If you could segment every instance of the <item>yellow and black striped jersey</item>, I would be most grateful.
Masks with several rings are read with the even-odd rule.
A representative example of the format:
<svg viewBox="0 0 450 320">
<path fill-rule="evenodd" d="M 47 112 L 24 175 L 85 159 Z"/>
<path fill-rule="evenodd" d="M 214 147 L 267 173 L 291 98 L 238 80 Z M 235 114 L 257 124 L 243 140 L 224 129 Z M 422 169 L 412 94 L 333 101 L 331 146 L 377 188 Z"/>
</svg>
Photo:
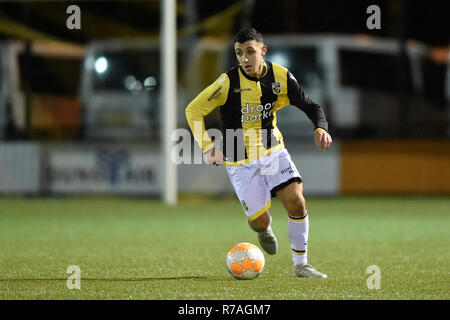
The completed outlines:
<svg viewBox="0 0 450 320">
<path fill-rule="evenodd" d="M 186 108 L 186 117 L 195 139 L 204 153 L 219 144 L 227 160 L 225 165 L 239 165 L 247 163 L 284 147 L 282 134 L 277 127 L 276 111 L 288 105 L 293 105 L 304 111 L 316 128 L 322 128 L 328 131 L 328 125 L 322 108 L 308 97 L 293 75 L 285 68 L 269 61 L 265 61 L 266 73 L 260 78 L 254 78 L 246 74 L 242 67 L 237 66 L 224 73 L 213 83 L 201 92 Z M 214 143 L 205 131 L 204 117 L 219 106 L 222 125 L 222 137 L 220 144 L 217 138 Z"/>
</svg>

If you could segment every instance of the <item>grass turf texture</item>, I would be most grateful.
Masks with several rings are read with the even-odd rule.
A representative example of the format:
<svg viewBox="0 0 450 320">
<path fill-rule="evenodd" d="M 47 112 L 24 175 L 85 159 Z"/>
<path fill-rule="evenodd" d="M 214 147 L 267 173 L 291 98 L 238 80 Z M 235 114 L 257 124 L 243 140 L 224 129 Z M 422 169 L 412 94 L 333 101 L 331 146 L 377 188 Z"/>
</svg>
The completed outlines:
<svg viewBox="0 0 450 320">
<path fill-rule="evenodd" d="M 170 208 L 156 200 L 116 199 L 0 199 L 0 299 L 337 299 L 450 299 L 450 200 L 446 198 L 345 198 L 310 198 L 307 202 L 310 218 L 309 262 L 319 270 L 328 274 L 328 279 L 301 279 L 292 277 L 293 269 L 287 231 L 287 218 L 280 202 L 276 199 L 272 202 L 273 228 L 279 240 L 279 253 L 273 256 L 266 255 L 265 269 L 260 277 L 250 281 L 236 280 L 228 274 L 225 264 L 226 252 L 237 242 L 251 242 L 259 246 L 256 234 L 249 229 L 238 200 L 182 201 L 178 208 Z M 68 265 L 79 265 L 81 272 L 81 290 L 69 290 L 65 284 L 69 276 L 66 272 Z M 369 275 L 366 270 L 369 265 L 378 265 L 381 270 L 381 289 L 369 290 L 366 284 Z"/>
</svg>

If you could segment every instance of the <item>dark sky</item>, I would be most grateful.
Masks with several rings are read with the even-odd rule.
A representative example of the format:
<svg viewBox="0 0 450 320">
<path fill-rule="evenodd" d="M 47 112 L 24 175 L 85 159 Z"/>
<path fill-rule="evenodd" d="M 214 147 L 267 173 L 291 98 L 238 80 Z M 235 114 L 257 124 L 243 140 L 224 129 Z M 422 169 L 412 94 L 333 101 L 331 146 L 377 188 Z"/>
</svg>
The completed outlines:
<svg viewBox="0 0 450 320">
<path fill-rule="evenodd" d="M 324 0 L 305 1 L 301 0 L 283 0 L 281 1 L 257 1 L 247 15 L 251 25 L 265 33 L 342 33 L 346 34 L 365 33 L 381 36 L 398 37 L 402 35 L 434 45 L 448 45 L 450 37 L 450 0 L 342 0 L 338 1 Z M 33 30 L 45 33 L 61 39 L 82 43 L 94 39 L 114 37 L 138 37 L 158 34 L 160 23 L 160 2 L 155 0 L 143 1 L 8 1 L 0 3 L 0 19 L 24 25 Z M 221 1 L 197 0 L 197 21 L 201 22 L 214 15 L 219 14 L 228 8 L 243 1 Z M 64 26 L 67 18 L 66 7 L 72 4 L 80 5 L 82 16 L 82 30 L 69 30 Z M 365 9 L 372 4 L 378 5 L 381 10 L 381 30 L 367 30 L 365 21 L 369 16 Z M 186 0 L 178 1 L 178 27 L 182 30 L 186 25 Z M 234 34 L 240 27 L 243 16 L 241 10 L 230 23 Z M 0 38 L 18 37 L 16 33 L 8 32 L 3 25 L 0 31 Z M 218 28 L 213 31 L 219 36 L 228 30 Z"/>
<path fill-rule="evenodd" d="M 380 36 L 399 37 L 402 31 L 406 37 L 426 42 L 435 45 L 447 45 L 450 39 L 450 1 L 432 0 L 428 1 L 418 0 L 357 0 L 350 0 L 330 1 L 326 0 L 304 1 L 286 0 L 288 1 L 280 1 L 276 11 L 273 6 L 273 2 L 263 1 L 257 3 L 253 23 L 257 27 L 267 32 L 326 33 L 332 32 L 339 33 L 367 33 Z M 381 10 L 381 30 L 367 30 L 366 21 L 370 14 L 365 13 L 370 4 L 377 4 Z M 257 19 L 265 15 L 267 19 Z M 270 18 L 266 15 L 270 11 Z"/>
</svg>

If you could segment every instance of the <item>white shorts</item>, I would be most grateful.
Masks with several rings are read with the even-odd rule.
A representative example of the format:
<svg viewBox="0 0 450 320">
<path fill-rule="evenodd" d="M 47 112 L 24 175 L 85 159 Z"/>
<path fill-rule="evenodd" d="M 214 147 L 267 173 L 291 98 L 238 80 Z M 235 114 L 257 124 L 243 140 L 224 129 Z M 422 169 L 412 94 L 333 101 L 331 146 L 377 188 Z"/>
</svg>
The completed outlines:
<svg viewBox="0 0 450 320">
<path fill-rule="evenodd" d="M 226 168 L 232 184 L 246 214 L 250 220 L 256 219 L 270 208 L 271 202 L 271 197 L 277 196 L 274 194 L 284 187 L 295 181 L 302 182 L 302 179 L 287 150 L 283 149 L 275 151 L 250 163 L 239 166 L 226 166 Z"/>
</svg>

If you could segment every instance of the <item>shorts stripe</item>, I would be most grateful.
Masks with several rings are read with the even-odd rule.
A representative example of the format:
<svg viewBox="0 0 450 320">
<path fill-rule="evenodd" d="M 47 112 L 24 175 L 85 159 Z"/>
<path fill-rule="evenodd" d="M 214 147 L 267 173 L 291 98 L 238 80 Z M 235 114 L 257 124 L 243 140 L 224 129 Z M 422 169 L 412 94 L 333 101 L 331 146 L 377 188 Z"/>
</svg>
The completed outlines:
<svg viewBox="0 0 450 320">
<path fill-rule="evenodd" d="M 271 205 L 271 199 L 269 199 L 269 200 L 265 206 L 261 209 L 260 210 L 253 214 L 249 217 L 250 221 L 252 221 L 258 218 L 259 217 L 269 209 Z"/>
<path fill-rule="evenodd" d="M 304 183 L 301 177 L 292 177 L 287 181 L 276 186 L 270 191 L 271 195 L 271 197 L 276 197 L 276 193 L 284 188 L 294 182 L 298 182 L 300 184 Z"/>
</svg>

